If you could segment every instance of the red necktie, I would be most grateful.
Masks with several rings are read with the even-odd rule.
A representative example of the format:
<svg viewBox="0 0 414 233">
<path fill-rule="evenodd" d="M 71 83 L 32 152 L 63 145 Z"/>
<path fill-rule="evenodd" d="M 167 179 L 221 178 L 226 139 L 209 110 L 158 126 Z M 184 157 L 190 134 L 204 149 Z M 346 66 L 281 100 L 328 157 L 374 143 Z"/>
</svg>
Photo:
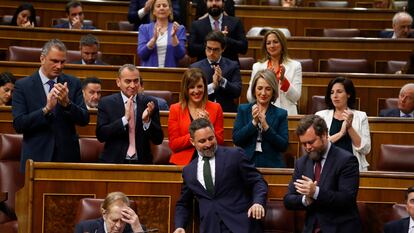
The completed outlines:
<svg viewBox="0 0 414 233">
<path fill-rule="evenodd" d="M 135 136 L 135 112 L 134 107 L 135 103 L 134 102 L 130 109 L 130 118 L 128 122 L 129 130 L 129 145 L 128 149 L 127 154 L 129 157 L 133 157 L 136 153 Z"/>
</svg>

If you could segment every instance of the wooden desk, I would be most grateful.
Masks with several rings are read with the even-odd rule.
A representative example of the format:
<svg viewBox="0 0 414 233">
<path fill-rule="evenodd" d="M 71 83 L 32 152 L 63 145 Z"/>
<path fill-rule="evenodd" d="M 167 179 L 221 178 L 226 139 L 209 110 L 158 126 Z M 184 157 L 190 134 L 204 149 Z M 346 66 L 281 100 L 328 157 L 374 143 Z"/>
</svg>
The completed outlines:
<svg viewBox="0 0 414 233">
<path fill-rule="evenodd" d="M 53 163 L 38 163 L 28 162 L 27 166 L 24 188 L 17 192 L 16 211 L 19 218 L 19 233 L 46 232 L 44 233 L 55 232 L 66 233 L 73 232 L 75 214 L 80 199 L 85 197 L 104 198 L 107 193 L 114 191 L 122 191 L 131 199 L 137 202 L 140 213 L 140 219 L 146 226 L 159 228 L 161 232 L 174 232 L 174 218 L 175 204 L 179 197 L 182 183 L 181 172 L 182 167 L 172 166 L 116 165 L 104 164 L 75 164 Z M 407 187 L 411 186 L 414 179 L 414 173 L 368 172 L 361 173 L 358 200 L 373 206 L 384 205 L 390 206 L 396 202 L 402 203 L 404 199 L 404 194 Z M 287 186 L 292 174 L 292 169 L 260 169 L 269 185 L 268 199 L 282 199 L 287 190 Z M 380 209 L 376 208 L 374 213 L 368 215 L 375 223 L 380 217 Z"/>
<path fill-rule="evenodd" d="M 312 105 L 311 99 L 313 95 L 325 95 L 325 89 L 330 80 L 338 76 L 344 76 L 352 79 L 356 89 L 357 96 L 360 100 L 360 104 L 359 109 L 366 112 L 370 116 L 376 116 L 380 109 L 382 109 L 385 98 L 397 97 L 400 89 L 403 85 L 410 82 L 414 82 L 414 75 L 376 74 L 365 74 L 331 73 L 304 72 L 302 80 L 302 95 L 298 104 L 300 114 L 310 113 Z M 145 82 L 145 88 L 148 90 L 170 90 L 173 94 L 173 99 L 172 103 L 178 102 L 178 98 L 180 90 L 181 81 L 185 68 L 157 68 L 139 67 L 141 75 Z M 75 65 L 67 64 L 63 72 L 82 78 L 90 76 L 95 76 L 101 78 L 103 82 L 103 91 L 104 95 L 119 91 L 115 84 L 116 74 L 120 66 L 95 66 Z M 30 75 L 40 67 L 39 63 L 13 62 L 8 62 L 0 61 L 0 72 L 8 71 L 19 77 Z M 241 71 L 242 79 L 242 94 L 239 101 L 241 103 L 247 102 L 246 95 L 251 74 L 251 71 Z"/>
</svg>

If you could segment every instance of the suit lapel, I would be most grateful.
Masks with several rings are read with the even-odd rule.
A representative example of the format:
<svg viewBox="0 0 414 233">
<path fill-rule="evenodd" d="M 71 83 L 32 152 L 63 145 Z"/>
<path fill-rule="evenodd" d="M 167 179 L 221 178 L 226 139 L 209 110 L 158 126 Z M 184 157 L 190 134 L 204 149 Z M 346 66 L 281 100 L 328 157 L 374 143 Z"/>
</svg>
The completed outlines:
<svg viewBox="0 0 414 233">
<path fill-rule="evenodd" d="M 331 146 L 327 155 L 327 157 L 324 163 L 320 178 L 319 185 L 322 186 L 326 178 L 330 172 L 332 170 L 329 170 L 333 167 L 334 159 L 334 147 L 335 147 L 332 143 Z"/>
<path fill-rule="evenodd" d="M 38 71 L 31 77 L 33 77 L 32 82 L 33 80 L 33 86 L 36 94 L 37 93 L 41 93 L 40 96 L 41 96 L 40 100 L 41 106 L 45 106 L 47 101 L 47 97 L 39 74 L 39 71 Z"/>
<path fill-rule="evenodd" d="M 215 154 L 215 174 L 214 191 L 216 195 L 218 192 L 218 190 L 221 186 L 223 176 L 224 172 L 224 168 L 226 167 L 226 162 L 225 157 L 222 156 L 225 155 L 225 149 L 219 146 Z"/>
<path fill-rule="evenodd" d="M 313 181 L 314 179 L 314 164 L 313 160 L 308 157 L 308 158 L 305 165 L 305 170 L 303 175 L 305 175 L 307 177 L 312 179 Z"/>
</svg>

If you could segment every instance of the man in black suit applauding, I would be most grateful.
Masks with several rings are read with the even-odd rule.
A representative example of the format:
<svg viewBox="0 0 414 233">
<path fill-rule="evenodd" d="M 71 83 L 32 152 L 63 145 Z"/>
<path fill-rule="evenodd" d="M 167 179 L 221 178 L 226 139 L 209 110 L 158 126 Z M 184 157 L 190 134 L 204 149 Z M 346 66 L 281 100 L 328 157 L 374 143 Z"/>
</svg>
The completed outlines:
<svg viewBox="0 0 414 233">
<path fill-rule="evenodd" d="M 237 17 L 228 16 L 223 14 L 224 8 L 223 0 L 206 0 L 208 15 L 209 16 L 202 19 L 194 21 L 191 25 L 188 48 L 188 52 L 191 57 L 197 57 L 198 61 L 206 57 L 204 40 L 208 33 L 213 30 L 218 31 L 222 31 L 225 36 L 226 44 L 226 48 L 223 54 L 223 56 L 238 62 L 238 54 L 245 54 L 248 48 L 248 44 L 242 23 Z"/>
<path fill-rule="evenodd" d="M 402 219 L 389 222 L 384 225 L 384 233 L 413 233 L 414 231 L 414 186 L 407 188 L 406 199 L 406 208 L 409 215 L 409 217 L 403 218 Z"/>
</svg>

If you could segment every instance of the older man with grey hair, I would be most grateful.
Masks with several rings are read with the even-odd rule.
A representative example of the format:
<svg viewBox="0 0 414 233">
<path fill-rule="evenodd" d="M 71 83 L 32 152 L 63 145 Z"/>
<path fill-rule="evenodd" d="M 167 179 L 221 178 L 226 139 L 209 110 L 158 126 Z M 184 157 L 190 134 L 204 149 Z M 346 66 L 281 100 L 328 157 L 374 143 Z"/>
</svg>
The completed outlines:
<svg viewBox="0 0 414 233">
<path fill-rule="evenodd" d="M 83 126 L 89 124 L 89 115 L 83 99 L 80 80 L 75 77 L 67 75 L 62 72 L 66 59 L 66 47 L 59 39 L 53 39 L 45 43 L 40 56 L 41 68 L 30 76 L 24 78 L 17 81 L 15 85 L 12 102 L 13 125 L 17 133 L 23 134 L 23 140 L 21 156 L 21 170 L 24 172 L 26 160 L 31 159 L 35 161 L 56 162 L 80 162 L 80 152 L 78 138 L 75 125 Z"/>
<path fill-rule="evenodd" d="M 413 119 L 414 115 L 414 83 L 406 83 L 401 89 L 399 94 L 398 103 L 398 108 L 385 109 L 381 110 L 380 115 L 382 117 L 401 117 Z"/>
<path fill-rule="evenodd" d="M 414 38 L 414 34 L 411 30 L 413 19 L 411 15 L 405 12 L 399 12 L 394 15 L 392 22 L 393 31 L 381 31 L 380 33 L 380 37 L 383 38 Z"/>
</svg>

